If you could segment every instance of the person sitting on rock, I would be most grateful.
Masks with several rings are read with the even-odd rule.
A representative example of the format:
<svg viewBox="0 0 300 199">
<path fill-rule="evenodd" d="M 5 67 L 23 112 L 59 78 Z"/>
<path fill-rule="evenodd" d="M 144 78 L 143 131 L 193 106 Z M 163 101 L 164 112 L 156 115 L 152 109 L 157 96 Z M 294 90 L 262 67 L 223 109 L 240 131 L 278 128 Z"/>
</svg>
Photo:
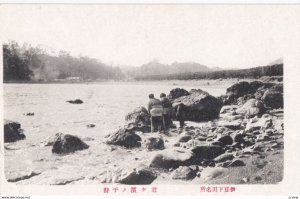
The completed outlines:
<svg viewBox="0 0 300 199">
<path fill-rule="evenodd" d="M 154 132 L 161 131 L 162 127 L 162 121 L 163 109 L 162 102 L 159 100 L 155 98 L 154 99 L 154 94 L 149 94 L 148 110 L 151 116 L 151 130 L 152 134 Z"/>
<path fill-rule="evenodd" d="M 171 122 L 172 112 L 172 105 L 171 101 L 167 98 L 165 93 L 161 93 L 160 95 L 161 103 L 162 101 L 163 111 L 163 129 L 164 131 L 168 131 L 170 128 L 172 121 Z"/>
</svg>

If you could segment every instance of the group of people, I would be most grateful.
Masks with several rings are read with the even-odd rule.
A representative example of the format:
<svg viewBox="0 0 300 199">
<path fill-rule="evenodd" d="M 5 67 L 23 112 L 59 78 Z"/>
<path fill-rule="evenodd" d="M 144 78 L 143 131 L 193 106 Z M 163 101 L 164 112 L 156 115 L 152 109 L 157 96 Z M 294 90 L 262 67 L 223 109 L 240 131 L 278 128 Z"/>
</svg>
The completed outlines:
<svg viewBox="0 0 300 199">
<path fill-rule="evenodd" d="M 165 93 L 161 93 L 160 95 L 160 99 L 156 99 L 153 94 L 149 94 L 148 111 L 150 113 L 151 117 L 151 132 L 165 132 L 169 131 L 170 128 L 173 123 L 172 124 L 172 119 L 173 111 L 175 111 L 177 119 L 180 121 L 180 127 L 183 127 L 184 123 L 184 119 L 182 111 L 184 105 L 182 104 L 177 105 L 174 109 L 170 100 L 167 98 Z"/>
</svg>

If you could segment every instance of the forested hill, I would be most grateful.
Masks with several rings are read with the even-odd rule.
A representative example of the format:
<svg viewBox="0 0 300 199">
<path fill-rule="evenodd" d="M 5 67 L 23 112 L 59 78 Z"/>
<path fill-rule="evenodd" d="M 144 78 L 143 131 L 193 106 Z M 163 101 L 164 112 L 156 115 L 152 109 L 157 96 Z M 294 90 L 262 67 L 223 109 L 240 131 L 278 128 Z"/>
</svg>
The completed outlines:
<svg viewBox="0 0 300 199">
<path fill-rule="evenodd" d="M 25 44 L 21 46 L 15 42 L 10 42 L 3 45 L 3 66 L 4 82 L 41 82 L 80 81 L 120 80 L 125 77 L 119 67 L 112 67 L 103 63 L 98 60 L 87 57 L 72 57 L 68 52 L 60 51 L 58 55 L 52 55 L 37 47 L 33 47 Z"/>
<path fill-rule="evenodd" d="M 122 70 L 118 67 L 109 66 L 96 59 L 82 56 L 77 57 L 71 56 L 68 52 L 62 51 L 55 54 L 42 49 L 25 44 L 21 46 L 16 42 L 11 42 L 3 44 L 3 78 L 5 83 L 16 82 L 29 83 L 40 82 L 38 83 L 57 82 L 86 82 L 90 81 L 125 80 L 178 80 L 203 79 L 240 78 L 258 78 L 264 76 L 283 76 L 283 69 L 282 58 L 272 62 L 273 65 L 266 66 L 247 69 L 233 70 L 223 70 L 219 67 L 215 68 L 211 68 L 197 63 L 189 62 L 178 63 L 177 61 L 170 65 L 160 63 L 156 61 L 150 62 L 139 67 L 122 67 Z"/>
<path fill-rule="evenodd" d="M 139 76 L 135 77 L 136 80 L 182 80 L 203 79 L 216 79 L 237 78 L 259 78 L 265 76 L 283 76 L 283 64 L 274 64 L 276 65 L 266 66 L 262 66 L 248 69 L 230 70 L 211 71 L 207 72 L 184 73 L 176 74 L 163 75 L 159 75 Z"/>
</svg>

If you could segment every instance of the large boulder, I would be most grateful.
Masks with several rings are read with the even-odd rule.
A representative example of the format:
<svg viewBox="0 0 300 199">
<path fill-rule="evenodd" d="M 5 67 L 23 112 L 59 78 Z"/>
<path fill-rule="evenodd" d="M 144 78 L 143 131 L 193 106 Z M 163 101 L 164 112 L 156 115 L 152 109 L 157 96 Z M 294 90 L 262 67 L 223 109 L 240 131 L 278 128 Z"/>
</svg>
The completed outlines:
<svg viewBox="0 0 300 199">
<path fill-rule="evenodd" d="M 236 111 L 237 113 L 250 117 L 257 116 L 255 115 L 260 116 L 265 113 L 266 109 L 262 101 L 255 99 L 250 99 L 240 108 Z"/>
<path fill-rule="evenodd" d="M 141 145 L 141 137 L 134 133 L 135 132 L 130 131 L 127 129 L 121 128 L 123 129 L 120 129 L 116 132 L 111 135 L 107 138 L 106 143 L 112 145 L 117 145 L 122 146 L 128 148 L 140 147 Z"/>
<path fill-rule="evenodd" d="M 269 83 L 265 83 L 260 81 L 256 81 L 248 82 L 243 81 L 235 84 L 228 88 L 227 87 L 226 94 L 227 98 L 226 99 L 227 104 L 230 104 L 240 102 L 240 104 L 252 98 L 260 99 L 261 95 L 258 95 L 257 93 L 258 91 L 266 89 L 271 87 L 275 84 Z"/>
<path fill-rule="evenodd" d="M 190 165 L 192 160 L 193 154 L 191 151 L 177 150 L 172 149 L 168 149 L 160 152 L 155 155 L 154 156 L 151 161 L 150 166 L 150 167 L 167 169 L 172 168 L 178 168 L 179 166 L 183 166 Z"/>
<path fill-rule="evenodd" d="M 193 158 L 197 161 L 195 162 L 200 162 L 204 160 L 212 160 L 218 156 L 224 153 L 225 152 L 221 146 L 213 145 L 206 145 L 202 146 L 197 146 L 193 148 L 192 148 L 191 152 L 192 151 L 194 155 Z"/>
<path fill-rule="evenodd" d="M 21 128 L 21 124 L 17 122 L 8 120 L 4 120 L 4 141 L 5 143 L 10 142 L 14 142 L 20 140 L 25 139 L 26 136 L 23 134 L 23 130 Z"/>
<path fill-rule="evenodd" d="M 222 107 L 222 102 L 218 99 L 203 91 L 199 89 L 200 90 L 192 90 L 190 95 L 185 96 L 175 99 L 173 103 L 173 107 L 181 106 L 182 107 L 181 111 L 184 119 L 190 121 L 208 121 L 219 117 L 219 114 Z"/>
<path fill-rule="evenodd" d="M 127 128 L 131 130 L 131 131 L 135 131 L 150 132 L 151 128 L 150 126 L 151 124 L 151 117 L 146 108 L 142 106 L 135 108 L 132 112 L 128 113 L 125 118 Z"/>
<path fill-rule="evenodd" d="M 57 137 L 54 143 L 52 148 L 52 152 L 58 154 L 66 154 L 74 152 L 80 150 L 88 149 L 90 147 L 85 143 L 81 140 L 81 139 L 76 136 L 75 136 L 68 134 L 57 134 Z"/>
<path fill-rule="evenodd" d="M 235 84 L 228 88 L 227 87 L 226 94 L 231 102 L 232 102 L 240 97 L 241 97 L 249 93 L 249 90 L 250 86 L 248 82 L 242 81 L 243 82 L 239 82 Z"/>
<path fill-rule="evenodd" d="M 184 89 L 180 88 L 174 88 L 176 89 L 172 89 L 169 94 L 168 97 L 170 100 L 174 100 L 183 96 L 186 96 L 190 94 L 189 92 Z"/>
<path fill-rule="evenodd" d="M 154 172 L 147 168 L 140 168 L 142 169 L 135 168 L 135 169 L 124 171 L 122 171 L 122 173 L 118 181 L 118 182 L 122 184 L 135 185 L 142 185 L 151 184 L 157 177 L 157 176 Z"/>
<path fill-rule="evenodd" d="M 274 109 L 283 108 L 283 86 L 282 84 L 279 84 L 275 85 L 270 88 L 265 90 L 261 98 L 261 100 L 265 103 L 266 107 L 274 108 L 276 108 Z"/>
</svg>

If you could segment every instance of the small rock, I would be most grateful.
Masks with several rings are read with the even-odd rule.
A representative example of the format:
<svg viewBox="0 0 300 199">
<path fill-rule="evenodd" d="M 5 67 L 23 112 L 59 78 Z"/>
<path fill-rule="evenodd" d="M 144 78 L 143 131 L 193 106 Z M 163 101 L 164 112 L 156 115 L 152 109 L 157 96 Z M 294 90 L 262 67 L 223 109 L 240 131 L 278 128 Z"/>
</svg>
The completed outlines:
<svg viewBox="0 0 300 199">
<path fill-rule="evenodd" d="M 230 160 L 234 159 L 234 158 L 233 154 L 229 153 L 224 153 L 226 154 L 223 154 L 215 158 L 214 161 L 218 163 L 228 161 L 226 160 Z"/>
<path fill-rule="evenodd" d="M 254 180 L 257 181 L 261 181 L 262 179 L 262 177 L 261 176 L 258 176 L 254 177 Z"/>
<path fill-rule="evenodd" d="M 187 142 L 193 138 L 189 135 L 183 135 L 182 137 L 181 135 L 178 141 L 179 142 Z"/>
<path fill-rule="evenodd" d="M 149 169 L 147 168 L 143 168 L 141 169 L 135 169 L 127 171 L 122 171 L 122 173 L 117 182 L 122 183 L 120 184 L 137 185 L 142 185 L 151 184 L 157 177 L 157 175 Z"/>
<path fill-rule="evenodd" d="M 271 145 L 271 148 L 276 149 L 280 148 L 282 146 L 278 143 L 275 143 Z"/>
<path fill-rule="evenodd" d="M 194 153 L 194 157 L 198 162 L 204 160 L 204 159 L 209 160 L 211 160 L 225 152 L 224 151 L 222 148 L 223 147 L 211 145 L 206 145 L 208 146 L 198 146 L 194 147 L 191 151 Z"/>
<path fill-rule="evenodd" d="M 213 141 L 215 142 L 210 143 L 211 145 L 222 146 L 223 144 L 222 143 L 218 141 Z"/>
<path fill-rule="evenodd" d="M 167 149 L 169 150 L 165 150 L 161 151 L 155 155 L 154 156 L 151 161 L 150 166 L 150 167 L 159 168 L 163 168 L 167 169 L 172 168 L 177 168 L 180 166 L 186 166 L 191 164 L 193 156 L 193 154 L 191 151 L 177 150 L 171 149 Z"/>
<path fill-rule="evenodd" d="M 180 142 L 179 144 L 178 142 L 173 145 L 175 147 L 180 147 Z"/>
<path fill-rule="evenodd" d="M 255 130 L 254 132 L 253 130 L 253 135 L 257 135 L 261 134 L 261 131 L 259 130 Z"/>
<path fill-rule="evenodd" d="M 151 150 L 160 150 L 164 149 L 164 142 L 162 138 L 160 137 L 151 137 L 147 138 L 146 142 L 145 146 L 146 144 L 146 149 Z"/>
<path fill-rule="evenodd" d="M 267 129 L 265 132 L 266 135 L 271 136 L 274 134 L 273 130 L 271 129 Z"/>
<path fill-rule="evenodd" d="M 259 152 L 263 151 L 264 147 L 264 145 L 258 144 L 253 147 L 253 151 L 255 151 Z"/>
<path fill-rule="evenodd" d="M 88 123 L 87 128 L 94 128 L 95 126 L 95 124 L 89 124 Z"/>
<path fill-rule="evenodd" d="M 72 100 L 66 101 L 72 104 L 82 104 L 83 102 L 83 101 L 79 99 L 74 99 L 76 100 Z"/>
<path fill-rule="evenodd" d="M 245 164 L 242 160 L 236 159 L 237 160 L 233 160 L 227 167 L 232 167 L 245 166 Z"/>
<path fill-rule="evenodd" d="M 202 141 L 206 141 L 207 139 L 208 138 L 204 137 L 201 136 L 197 138 L 197 140 Z"/>
<path fill-rule="evenodd" d="M 198 171 L 191 168 L 192 167 L 184 166 L 180 166 L 180 167 L 173 171 L 172 175 L 172 179 L 190 180 L 194 179 L 196 176 L 197 172 Z"/>
<path fill-rule="evenodd" d="M 29 113 L 25 113 L 24 115 L 29 116 L 34 116 L 34 113 L 32 112 L 27 112 Z"/>
<path fill-rule="evenodd" d="M 218 141 L 223 144 L 222 145 L 222 146 L 231 145 L 233 142 L 233 138 L 232 140 L 231 136 L 228 135 L 220 137 L 217 141 Z"/>
<path fill-rule="evenodd" d="M 244 143 L 245 141 L 242 134 L 240 133 L 234 135 L 233 135 L 232 139 L 233 137 L 233 142 L 240 143 Z"/>
</svg>

